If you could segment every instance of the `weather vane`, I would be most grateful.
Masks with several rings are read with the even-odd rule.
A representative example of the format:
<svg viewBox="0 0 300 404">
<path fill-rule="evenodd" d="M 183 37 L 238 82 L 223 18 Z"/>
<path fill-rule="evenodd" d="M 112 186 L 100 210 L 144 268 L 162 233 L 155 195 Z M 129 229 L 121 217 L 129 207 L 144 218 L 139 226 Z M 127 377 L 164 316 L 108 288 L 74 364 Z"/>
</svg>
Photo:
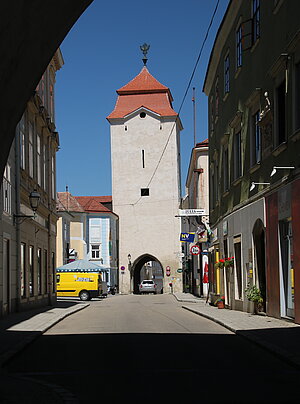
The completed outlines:
<svg viewBox="0 0 300 404">
<path fill-rule="evenodd" d="M 147 59 L 147 54 L 150 48 L 150 45 L 149 45 L 145 43 L 141 46 L 140 45 L 140 50 L 141 50 L 144 56 L 144 58 L 142 59 L 144 63 L 144 65 L 146 65 L 148 58 Z"/>
</svg>

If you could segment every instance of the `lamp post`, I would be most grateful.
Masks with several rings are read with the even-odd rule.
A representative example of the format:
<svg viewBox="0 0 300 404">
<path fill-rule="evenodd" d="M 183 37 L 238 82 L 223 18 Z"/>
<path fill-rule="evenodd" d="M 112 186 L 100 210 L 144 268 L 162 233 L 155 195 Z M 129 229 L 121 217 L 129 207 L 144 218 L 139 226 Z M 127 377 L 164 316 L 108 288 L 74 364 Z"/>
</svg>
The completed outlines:
<svg viewBox="0 0 300 404">
<path fill-rule="evenodd" d="M 29 200 L 30 206 L 32 210 L 35 213 L 32 215 L 28 215 L 14 214 L 14 220 L 17 224 L 21 224 L 22 222 L 28 218 L 35 218 L 36 216 L 36 212 L 38 208 L 40 202 L 40 198 L 41 198 L 40 194 L 35 188 L 29 195 Z M 21 219 L 20 220 L 20 221 L 17 220 Z"/>
<path fill-rule="evenodd" d="M 134 292 L 133 291 L 132 282 L 132 269 L 131 258 L 131 254 L 129 253 L 127 257 L 128 259 L 128 268 L 130 276 L 130 293 Z"/>
</svg>

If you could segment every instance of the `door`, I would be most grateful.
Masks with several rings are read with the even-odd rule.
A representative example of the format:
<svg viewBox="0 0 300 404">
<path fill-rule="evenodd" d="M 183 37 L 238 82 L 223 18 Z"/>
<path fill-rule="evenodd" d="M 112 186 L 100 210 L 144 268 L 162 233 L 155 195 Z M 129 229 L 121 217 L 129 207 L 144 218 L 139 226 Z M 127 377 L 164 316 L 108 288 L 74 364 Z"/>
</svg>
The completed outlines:
<svg viewBox="0 0 300 404">
<path fill-rule="evenodd" d="M 10 309 L 10 257 L 9 240 L 4 238 L 3 243 L 3 314 L 5 314 L 9 313 Z"/>
<path fill-rule="evenodd" d="M 281 313 L 283 316 L 294 317 L 294 280 L 293 257 L 292 230 L 292 224 L 291 220 L 287 219 L 288 220 L 281 220 L 279 223 L 280 245 L 281 271 Z"/>
</svg>

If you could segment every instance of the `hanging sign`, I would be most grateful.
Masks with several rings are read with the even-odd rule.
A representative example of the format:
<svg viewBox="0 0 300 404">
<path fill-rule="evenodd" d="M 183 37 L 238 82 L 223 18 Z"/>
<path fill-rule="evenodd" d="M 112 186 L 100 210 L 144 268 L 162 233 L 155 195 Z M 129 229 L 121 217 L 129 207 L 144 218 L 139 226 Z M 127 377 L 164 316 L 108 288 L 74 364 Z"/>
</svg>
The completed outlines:
<svg viewBox="0 0 300 404">
<path fill-rule="evenodd" d="M 180 237 L 180 241 L 185 242 L 194 242 L 195 234 L 196 233 L 181 233 Z"/>
</svg>

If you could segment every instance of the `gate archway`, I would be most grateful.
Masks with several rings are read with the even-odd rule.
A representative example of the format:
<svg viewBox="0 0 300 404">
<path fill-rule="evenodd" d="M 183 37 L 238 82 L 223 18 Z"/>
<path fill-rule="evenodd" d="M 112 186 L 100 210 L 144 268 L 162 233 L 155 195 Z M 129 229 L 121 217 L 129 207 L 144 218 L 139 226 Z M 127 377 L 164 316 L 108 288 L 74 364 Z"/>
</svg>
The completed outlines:
<svg viewBox="0 0 300 404">
<path fill-rule="evenodd" d="M 164 276 L 163 267 L 158 259 L 150 254 L 144 254 L 135 260 L 132 265 L 132 277 L 131 281 L 133 285 L 132 289 L 134 294 L 139 294 L 139 285 L 142 280 L 147 279 L 154 279 L 157 284 L 158 289 L 158 293 L 163 293 L 163 282 Z"/>
</svg>

